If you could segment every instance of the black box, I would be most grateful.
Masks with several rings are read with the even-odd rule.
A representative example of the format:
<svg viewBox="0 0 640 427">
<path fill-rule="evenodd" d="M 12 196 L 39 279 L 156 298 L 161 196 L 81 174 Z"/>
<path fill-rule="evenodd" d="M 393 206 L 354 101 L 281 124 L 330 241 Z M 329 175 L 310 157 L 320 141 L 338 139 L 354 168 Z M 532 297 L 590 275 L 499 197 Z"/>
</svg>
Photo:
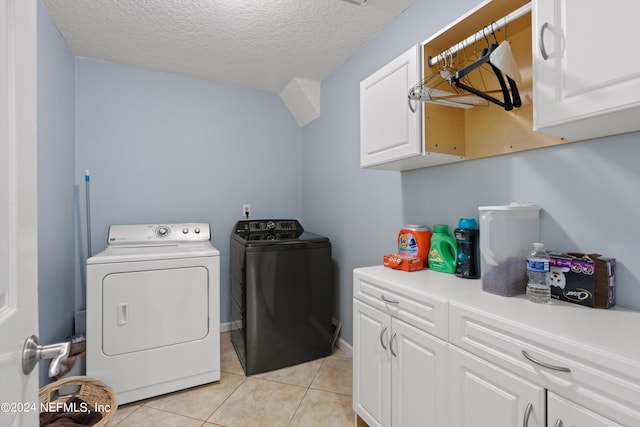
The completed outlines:
<svg viewBox="0 0 640 427">
<path fill-rule="evenodd" d="M 596 254 L 549 252 L 551 271 L 547 279 L 551 289 L 551 297 L 557 299 L 596 308 L 609 308 L 615 306 L 615 259 Z"/>
</svg>

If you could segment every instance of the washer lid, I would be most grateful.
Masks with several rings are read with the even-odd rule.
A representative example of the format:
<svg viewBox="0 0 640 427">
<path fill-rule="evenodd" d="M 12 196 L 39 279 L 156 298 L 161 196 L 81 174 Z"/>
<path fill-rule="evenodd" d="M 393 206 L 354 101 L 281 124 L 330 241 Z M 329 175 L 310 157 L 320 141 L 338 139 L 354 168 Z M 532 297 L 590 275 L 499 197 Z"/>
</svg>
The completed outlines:
<svg viewBox="0 0 640 427">
<path fill-rule="evenodd" d="M 185 258 L 218 257 L 220 253 L 209 241 L 205 242 L 200 242 L 176 244 L 171 245 L 167 244 L 158 245 L 154 246 L 150 245 L 140 246 L 109 246 L 103 251 L 92 257 L 87 260 L 87 265 L 123 262 L 162 260 Z"/>
</svg>

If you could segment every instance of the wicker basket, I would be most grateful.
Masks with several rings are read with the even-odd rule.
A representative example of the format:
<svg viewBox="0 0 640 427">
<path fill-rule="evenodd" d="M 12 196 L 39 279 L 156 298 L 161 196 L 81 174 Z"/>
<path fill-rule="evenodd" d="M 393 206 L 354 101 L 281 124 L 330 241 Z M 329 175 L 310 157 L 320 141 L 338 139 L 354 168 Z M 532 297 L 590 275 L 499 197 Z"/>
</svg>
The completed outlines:
<svg viewBox="0 0 640 427">
<path fill-rule="evenodd" d="M 101 381 L 82 376 L 71 376 L 73 377 L 64 378 L 49 384 L 41 388 L 39 392 L 39 399 L 41 404 L 47 405 L 52 402 L 65 402 L 74 396 L 79 398 L 88 403 L 90 409 L 101 413 L 102 418 L 94 427 L 104 427 L 115 414 L 117 409 L 117 399 L 116 394 L 113 389 L 105 385 Z M 71 394 L 60 394 L 60 388 L 70 385 L 74 385 L 79 386 L 79 390 Z"/>
</svg>

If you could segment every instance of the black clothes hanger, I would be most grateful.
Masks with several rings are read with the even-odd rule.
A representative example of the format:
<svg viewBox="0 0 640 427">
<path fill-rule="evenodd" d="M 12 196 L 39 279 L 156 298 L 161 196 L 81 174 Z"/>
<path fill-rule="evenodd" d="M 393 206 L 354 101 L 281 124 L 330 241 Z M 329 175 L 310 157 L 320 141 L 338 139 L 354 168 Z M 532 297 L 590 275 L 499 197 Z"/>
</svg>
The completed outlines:
<svg viewBox="0 0 640 427">
<path fill-rule="evenodd" d="M 471 64 L 457 71 L 455 75 L 450 79 L 450 83 L 455 85 L 457 87 L 470 92 L 502 107 L 508 111 L 513 109 L 513 104 L 502 74 L 490 61 L 490 54 L 497 48 L 498 44 L 495 42 L 488 46 L 488 48 L 483 48 L 479 59 L 478 59 Z M 481 66 L 489 63 L 500 85 L 503 95 L 503 101 L 497 99 L 492 96 L 487 94 L 460 81 L 464 77 Z"/>
<path fill-rule="evenodd" d="M 522 106 L 521 98 L 520 98 L 518 89 L 517 88 L 516 82 L 508 76 L 507 75 L 507 80 L 509 84 L 511 90 L 512 102 L 513 107 L 518 108 Z"/>
<path fill-rule="evenodd" d="M 459 88 L 463 89 L 500 106 L 508 111 L 512 110 L 515 105 L 511 98 L 501 71 L 490 62 L 490 54 L 498 47 L 498 43 L 494 42 L 487 48 L 483 48 L 480 58 L 469 65 L 457 71 L 455 76 L 451 77 L 449 82 Z M 499 83 L 503 94 L 503 101 L 500 100 L 477 89 L 467 85 L 459 80 L 464 77 L 474 70 L 485 64 L 489 64 Z M 515 82 L 508 77 L 511 88 L 516 88 L 515 91 L 517 98 L 517 105 L 521 105 L 519 94 Z"/>
</svg>

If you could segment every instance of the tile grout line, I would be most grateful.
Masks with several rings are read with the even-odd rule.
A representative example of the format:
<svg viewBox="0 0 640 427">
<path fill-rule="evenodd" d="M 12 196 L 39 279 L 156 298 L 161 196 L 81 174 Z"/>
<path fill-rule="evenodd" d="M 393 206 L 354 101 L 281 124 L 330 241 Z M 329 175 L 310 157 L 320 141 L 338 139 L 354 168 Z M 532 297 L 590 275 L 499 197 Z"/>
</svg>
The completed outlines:
<svg viewBox="0 0 640 427">
<path fill-rule="evenodd" d="M 131 413 L 127 415 L 122 419 L 113 425 L 114 427 L 120 424 L 126 419 L 134 413 L 138 411 L 143 405 L 137 405 L 137 408 L 131 412 Z M 116 410 L 117 412 L 117 409 Z"/>
<path fill-rule="evenodd" d="M 326 360 L 332 357 L 343 359 L 350 359 L 350 357 L 332 354 L 323 358 L 319 366 L 306 386 L 299 384 L 294 384 L 284 381 L 276 379 L 260 378 L 256 378 L 264 381 L 286 385 L 296 385 L 306 389 L 303 396 L 297 405 L 286 426 L 291 426 L 305 399 L 308 397 L 311 390 L 316 390 L 337 395 L 348 396 L 352 396 L 352 393 L 348 394 L 332 390 L 326 390 L 312 386 L 323 368 L 326 367 Z M 242 380 L 210 414 L 204 420 L 192 416 L 180 414 L 164 409 L 160 409 L 147 405 L 149 401 L 139 404 L 136 409 L 113 425 L 115 426 L 119 425 L 133 414 L 140 410 L 141 407 L 166 413 L 202 422 L 201 427 L 205 427 L 209 422 L 209 420 L 238 390 L 250 376 L 246 376 L 243 371 L 242 376 Z M 223 373 L 240 376 L 239 374 L 220 369 L 220 372 Z"/>
<path fill-rule="evenodd" d="M 205 421 L 205 424 L 223 405 L 229 400 L 231 396 L 235 394 L 242 384 L 246 381 L 248 377 L 245 375 L 242 381 L 234 388 L 232 392 L 227 395 L 227 396 L 215 409 L 207 418 Z M 218 423 L 213 423 L 216 424 Z"/>
<path fill-rule="evenodd" d="M 328 357 L 324 357 L 321 364 L 306 388 L 305 394 L 299 403 L 292 415 L 287 425 L 288 426 L 290 426 L 294 419 L 304 400 L 308 395 L 314 380 L 322 368 L 327 358 Z"/>
</svg>

